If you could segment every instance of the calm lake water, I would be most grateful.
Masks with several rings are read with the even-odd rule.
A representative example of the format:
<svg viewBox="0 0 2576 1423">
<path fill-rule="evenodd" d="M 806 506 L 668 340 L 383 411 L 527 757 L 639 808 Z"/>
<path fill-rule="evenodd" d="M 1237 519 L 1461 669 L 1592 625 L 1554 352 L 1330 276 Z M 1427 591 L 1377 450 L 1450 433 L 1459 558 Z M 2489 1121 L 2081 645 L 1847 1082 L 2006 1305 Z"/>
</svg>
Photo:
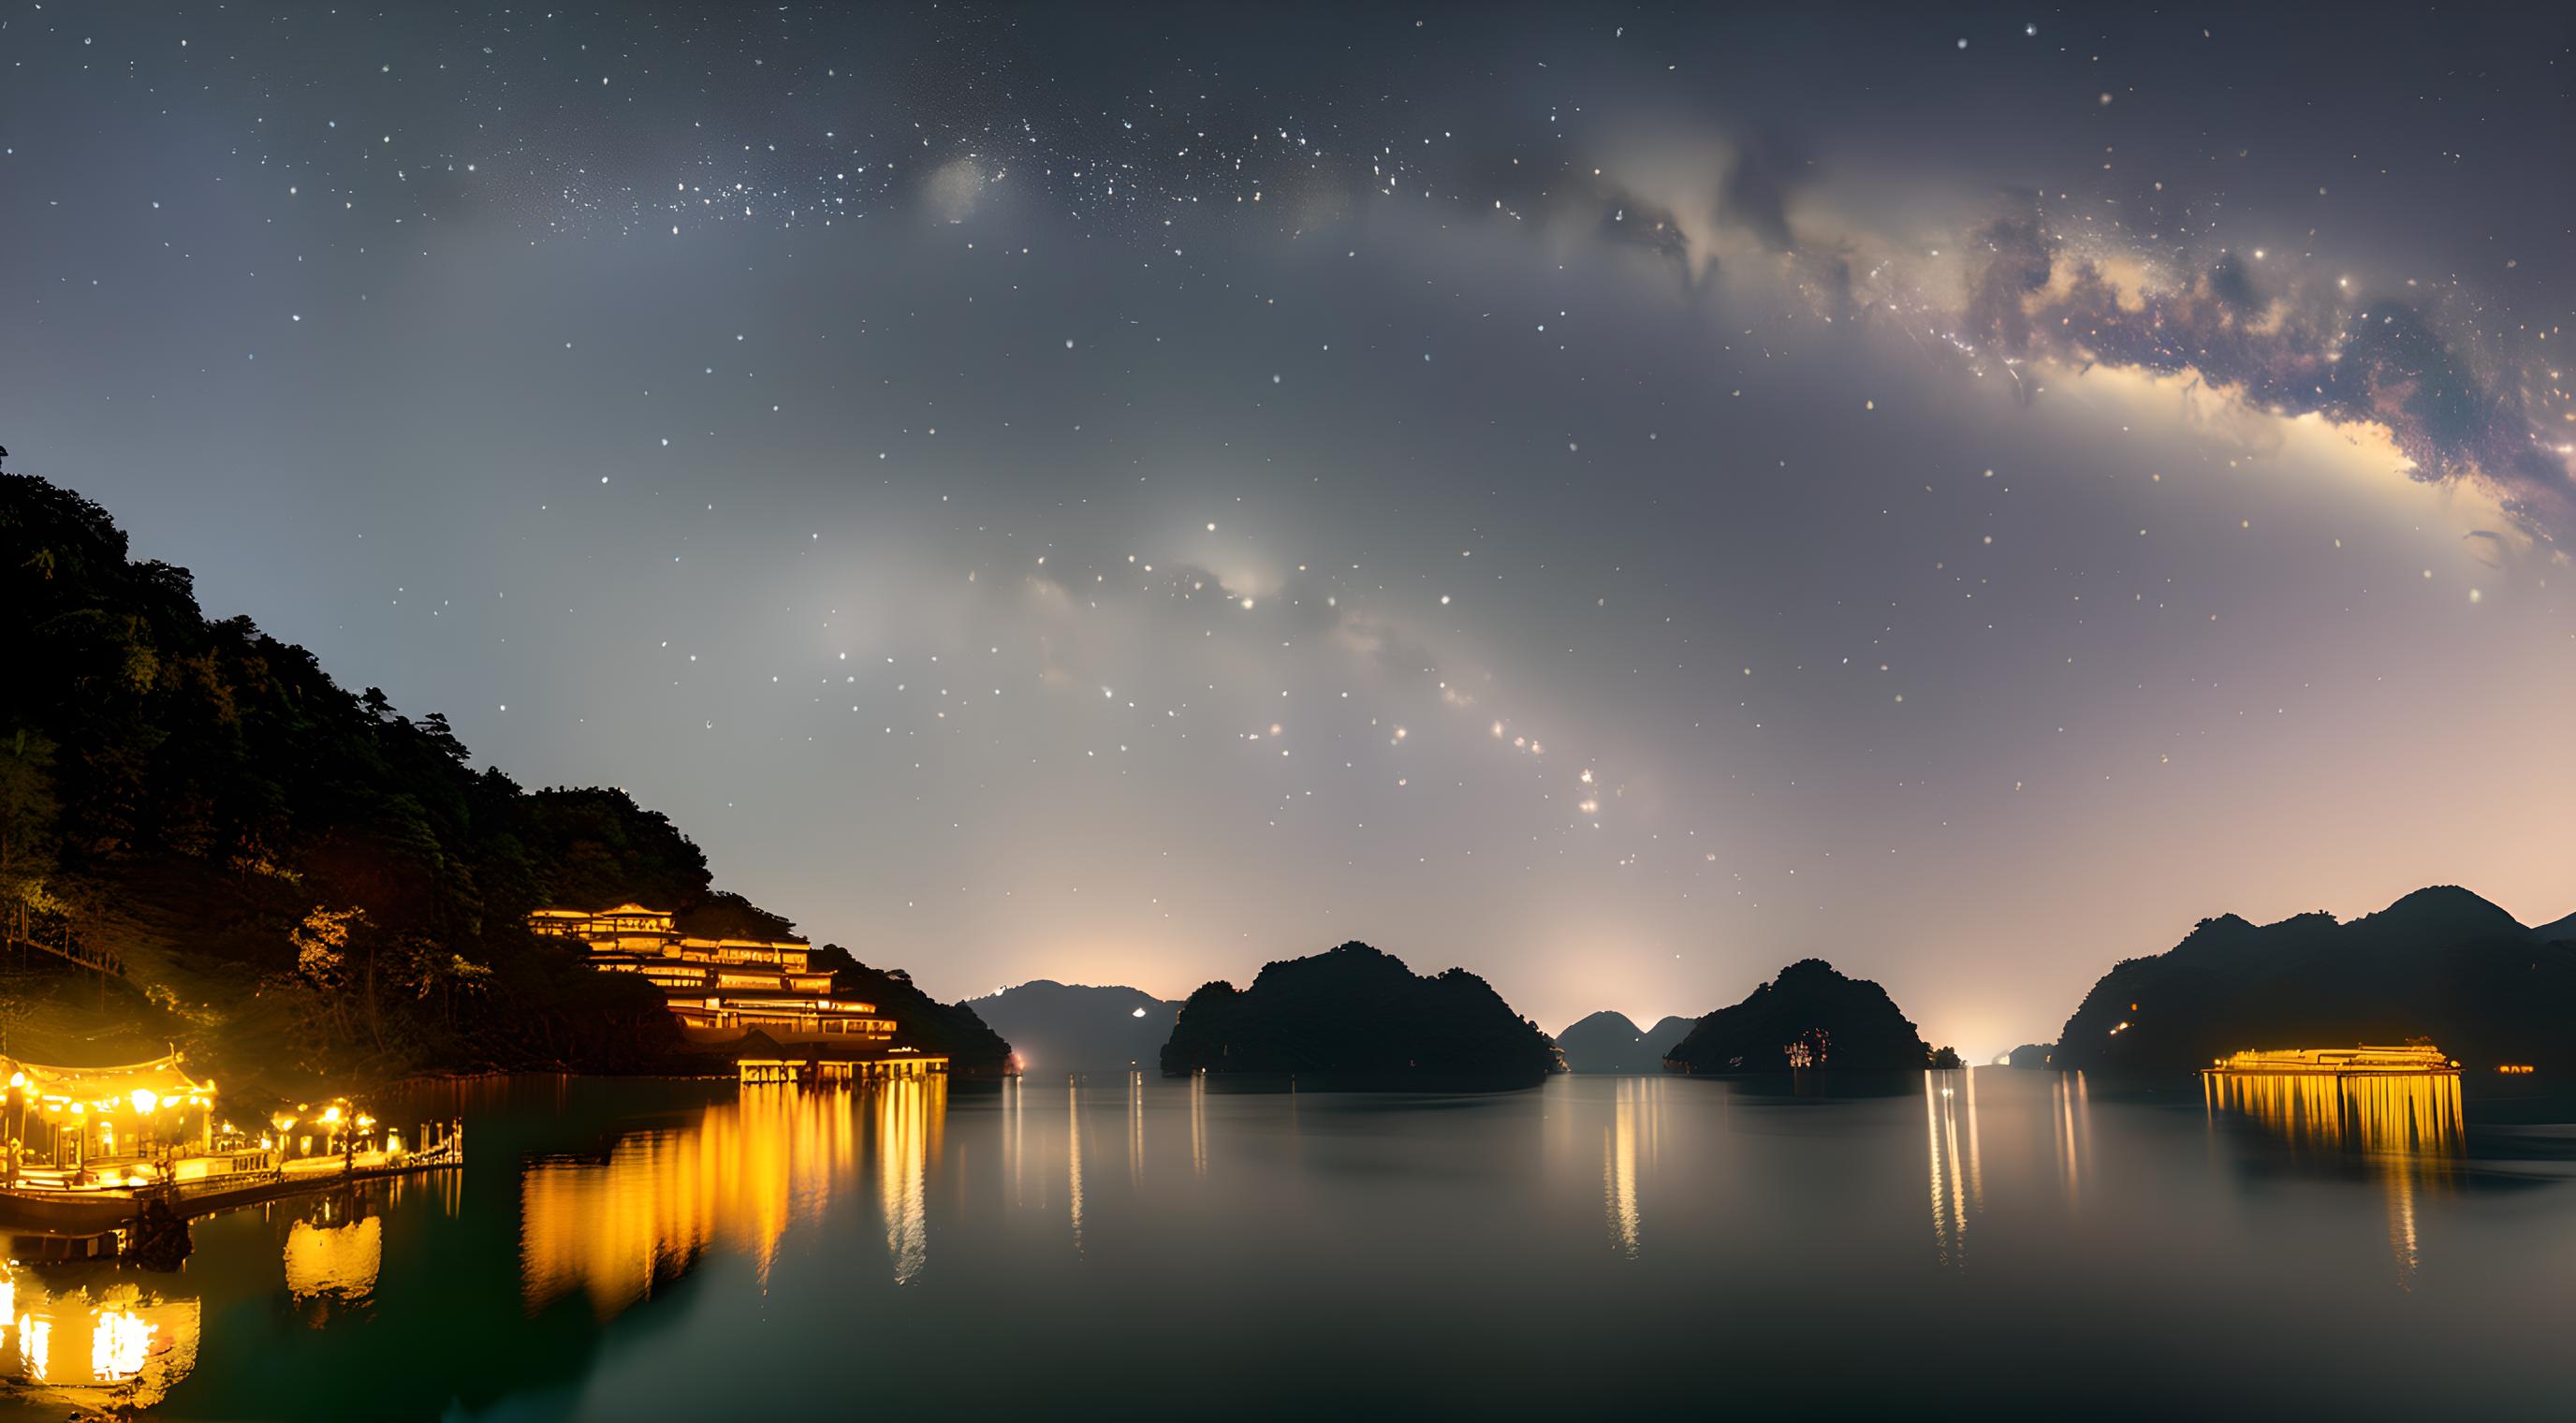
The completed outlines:
<svg viewBox="0 0 2576 1423">
<path fill-rule="evenodd" d="M 2563 1418 L 2576 1384 L 2576 1137 L 2525 1104 L 2461 1106 L 2448 1083 L 2260 1082 L 2215 1106 L 2194 1093 L 2122 1097 L 2076 1077 L 1981 1068 L 1813 1097 L 1702 1079 L 1568 1077 L 1527 1093 L 1451 1098 L 1229 1093 L 1151 1077 L 811 1090 L 638 1080 L 530 1079 L 466 1085 L 386 1117 L 465 1116 L 471 1165 L 459 1172 L 202 1220 L 183 1270 L 14 1267 L 0 1369 L 17 1381 L 3 1410 L 56 1419 L 107 1398 L 84 1381 L 123 1374 L 150 1418 L 641 1418 L 871 1412 L 1000 1415 L 1457 1411 L 1653 1418 L 1687 1407 L 2031 1414 L 2482 1412 Z"/>
</svg>

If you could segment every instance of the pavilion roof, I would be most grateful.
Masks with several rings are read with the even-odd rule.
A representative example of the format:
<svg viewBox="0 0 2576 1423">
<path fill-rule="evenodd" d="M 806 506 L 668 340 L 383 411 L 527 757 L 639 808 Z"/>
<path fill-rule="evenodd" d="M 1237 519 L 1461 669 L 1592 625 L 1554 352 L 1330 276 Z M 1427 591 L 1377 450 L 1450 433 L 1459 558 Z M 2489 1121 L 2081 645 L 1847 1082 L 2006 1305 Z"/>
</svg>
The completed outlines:
<svg viewBox="0 0 2576 1423">
<path fill-rule="evenodd" d="M 138 1090 L 146 1090 L 164 1099 L 212 1090 L 212 1082 L 193 1078 L 175 1052 L 157 1059 L 105 1067 L 71 1067 L 0 1058 L 10 1074 L 24 1073 L 26 1090 L 34 1097 L 86 1101 L 129 1097 Z"/>
</svg>

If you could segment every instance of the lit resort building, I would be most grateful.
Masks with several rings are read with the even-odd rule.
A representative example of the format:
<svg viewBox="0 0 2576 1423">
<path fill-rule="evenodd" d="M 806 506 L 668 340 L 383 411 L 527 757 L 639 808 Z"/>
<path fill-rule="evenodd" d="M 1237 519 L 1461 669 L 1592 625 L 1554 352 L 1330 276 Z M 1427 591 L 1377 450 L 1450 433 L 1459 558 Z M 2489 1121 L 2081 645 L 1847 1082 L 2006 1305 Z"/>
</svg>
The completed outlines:
<svg viewBox="0 0 2576 1423">
<path fill-rule="evenodd" d="M 2242 1051 L 2214 1062 L 2205 1072 L 2218 1074 L 2311 1075 L 2339 1076 L 2456 1074 L 2460 1066 L 2433 1045 L 2422 1043 L 2405 1046 L 2361 1046 L 2344 1049 L 2301 1049 L 2266 1051 Z"/>
<path fill-rule="evenodd" d="M 596 912 L 541 908 L 528 919 L 534 933 L 581 940 L 590 947 L 593 966 L 603 971 L 638 973 L 661 988 L 687 1039 L 702 1044 L 733 1043 L 758 1033 L 776 1044 L 833 1048 L 819 1075 L 847 1077 L 852 1060 L 867 1060 L 901 1075 L 946 1071 L 946 1060 L 888 1046 L 898 1025 L 870 1003 L 833 997 L 834 972 L 812 965 L 812 946 L 805 941 L 696 937 L 680 932 L 674 912 L 629 903 Z M 744 1065 L 795 1069 L 806 1065 L 805 1058 L 793 1055 Z"/>
</svg>

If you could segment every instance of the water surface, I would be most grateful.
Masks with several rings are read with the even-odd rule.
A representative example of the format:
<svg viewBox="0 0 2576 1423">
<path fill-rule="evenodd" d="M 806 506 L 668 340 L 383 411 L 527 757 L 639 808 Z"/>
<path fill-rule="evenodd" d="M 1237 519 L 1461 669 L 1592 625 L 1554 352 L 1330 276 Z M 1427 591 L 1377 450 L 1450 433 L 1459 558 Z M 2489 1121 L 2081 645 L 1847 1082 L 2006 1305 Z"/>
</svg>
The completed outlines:
<svg viewBox="0 0 2576 1423">
<path fill-rule="evenodd" d="M 2576 1139 L 2524 1107 L 2487 1108 L 2428 1078 L 2355 1086 L 2314 1079 L 2123 1097 L 2074 1076 L 1980 1068 L 1815 1092 L 1696 1079 L 1572 1077 L 1524 1093 L 1450 1098 L 1234 1093 L 1153 1077 L 821 1089 L 553 1077 L 469 1085 L 392 1113 L 467 1119 L 468 1168 L 203 1220 L 183 1270 L 15 1267 L 0 1370 L 18 1381 L 6 1408 L 57 1420 L 114 1381 L 153 1418 L 376 1418 L 727 1417 L 774 1411 L 1298 1415 L 1328 1407 L 1656 1417 L 1684 1407 L 1861 1408 L 1940 1414 L 2484 1411 L 2557 1415 L 2576 1386 Z"/>
</svg>

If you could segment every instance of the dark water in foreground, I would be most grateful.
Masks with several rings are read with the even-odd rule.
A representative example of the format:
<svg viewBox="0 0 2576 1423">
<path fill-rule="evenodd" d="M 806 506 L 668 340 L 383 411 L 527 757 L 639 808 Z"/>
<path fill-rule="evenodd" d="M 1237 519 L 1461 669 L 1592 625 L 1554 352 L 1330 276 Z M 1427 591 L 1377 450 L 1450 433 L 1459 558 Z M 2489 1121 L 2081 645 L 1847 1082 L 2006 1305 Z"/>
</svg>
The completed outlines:
<svg viewBox="0 0 2576 1423">
<path fill-rule="evenodd" d="M 932 1413 L 995 1416 L 1435 1410 L 1648 1418 L 1686 1407 L 1967 1414 L 2482 1412 L 2563 1418 L 2576 1389 L 2576 1129 L 2525 1125 L 2431 1083 L 2258 1083 L 2233 1103 L 2114 1096 L 2074 1077 L 1985 1069 L 1895 1083 L 1888 1095 L 1798 1098 L 1708 1080 L 1578 1077 L 1512 1095 L 1445 1099 L 1211 1093 L 1157 1078 L 820 1090 L 623 1080 L 534 1079 L 469 1086 L 410 1115 L 464 1114 L 472 1164 L 460 1173 L 202 1220 L 183 1271 L 14 1268 L 0 1370 L 19 1381 L 0 1412 L 55 1418 L 111 1398 L 82 1381 L 122 1373 L 151 1418 L 635 1418 Z"/>
</svg>

